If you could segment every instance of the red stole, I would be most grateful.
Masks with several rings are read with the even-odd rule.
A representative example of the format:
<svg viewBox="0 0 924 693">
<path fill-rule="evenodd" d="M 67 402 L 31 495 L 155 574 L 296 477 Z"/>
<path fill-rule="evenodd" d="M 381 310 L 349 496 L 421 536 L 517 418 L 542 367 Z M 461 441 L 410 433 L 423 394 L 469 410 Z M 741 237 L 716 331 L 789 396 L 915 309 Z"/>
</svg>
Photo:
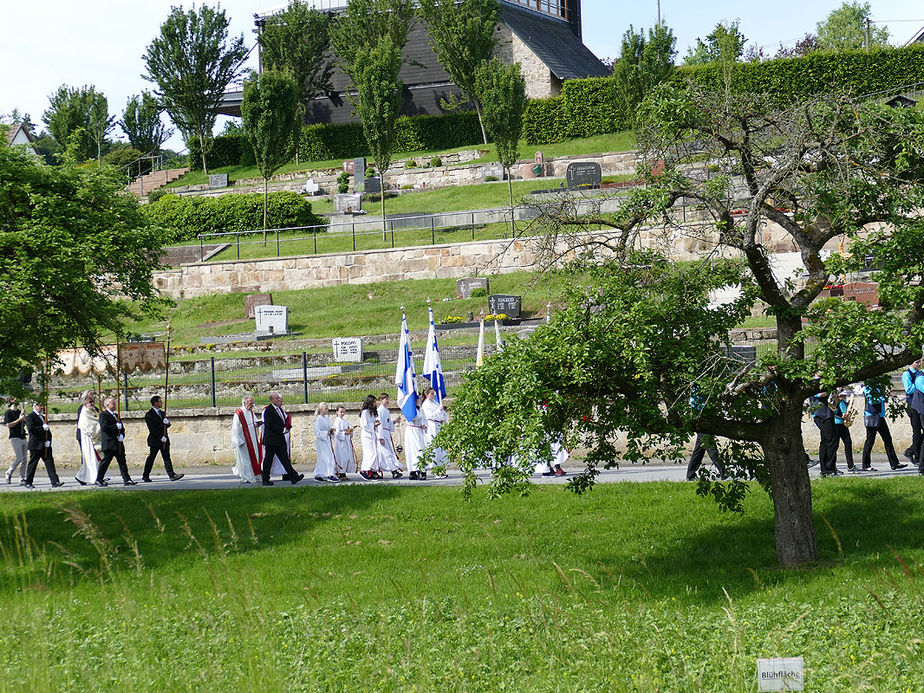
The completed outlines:
<svg viewBox="0 0 924 693">
<path fill-rule="evenodd" d="M 257 441 L 251 440 L 250 429 L 243 410 L 239 408 L 236 413 L 240 421 L 249 455 L 251 466 L 255 475 L 261 474 L 262 451 L 262 447 L 257 445 Z"/>
</svg>

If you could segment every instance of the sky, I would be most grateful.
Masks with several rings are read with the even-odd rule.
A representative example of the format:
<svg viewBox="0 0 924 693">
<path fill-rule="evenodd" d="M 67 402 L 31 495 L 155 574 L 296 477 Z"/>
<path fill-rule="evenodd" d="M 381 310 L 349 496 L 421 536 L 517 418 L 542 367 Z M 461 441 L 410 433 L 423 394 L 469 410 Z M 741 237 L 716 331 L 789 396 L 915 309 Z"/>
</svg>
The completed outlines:
<svg viewBox="0 0 924 693">
<path fill-rule="evenodd" d="M 129 97 L 153 86 L 140 77 L 144 70 L 142 55 L 174 4 L 190 7 L 192 3 L 175 0 L 34 0 L 26 3 L 6 0 L 0 17 L 0 114 L 9 114 L 15 108 L 29 115 L 41 130 L 41 118 L 48 105 L 48 98 L 62 83 L 75 87 L 93 84 L 108 97 L 110 112 L 120 115 Z M 781 42 L 790 44 L 815 28 L 842 0 L 777 0 L 770 2 L 660 0 L 661 19 L 672 28 L 677 38 L 678 61 L 697 38 L 706 36 L 719 20 L 740 20 L 740 29 L 751 45 L 766 47 L 764 52 L 773 54 Z M 582 0 L 584 42 L 601 59 L 618 56 L 623 32 L 632 24 L 636 29 L 655 25 L 658 0 Z M 872 19 L 889 28 L 892 44 L 901 45 L 924 25 L 924 4 L 919 0 L 871 0 Z M 281 0 L 225 0 L 220 3 L 231 20 L 231 33 L 243 36 L 249 49 L 254 43 L 253 14 L 278 4 Z M 167 146 L 183 149 L 178 135 Z M 255 50 L 250 60 L 255 67 Z"/>
</svg>

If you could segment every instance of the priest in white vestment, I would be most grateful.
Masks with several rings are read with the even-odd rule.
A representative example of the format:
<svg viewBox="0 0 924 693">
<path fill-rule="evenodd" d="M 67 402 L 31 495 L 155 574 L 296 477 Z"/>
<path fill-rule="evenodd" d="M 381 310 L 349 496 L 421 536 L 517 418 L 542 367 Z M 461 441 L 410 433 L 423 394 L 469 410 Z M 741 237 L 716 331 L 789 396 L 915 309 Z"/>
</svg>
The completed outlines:
<svg viewBox="0 0 924 693">
<path fill-rule="evenodd" d="M 99 424 L 99 412 L 95 406 L 95 393 L 88 392 L 82 405 L 78 419 L 78 430 L 80 434 L 80 444 L 82 465 L 74 478 L 82 485 L 91 484 L 97 480 L 98 469 L 101 459 L 101 430 Z"/>
<path fill-rule="evenodd" d="M 254 483 L 261 470 L 262 458 L 262 447 L 258 434 L 258 427 L 260 423 L 253 410 L 254 406 L 254 398 L 250 395 L 242 397 L 242 407 L 237 410 L 232 418 L 231 436 L 232 446 L 235 458 L 235 464 L 231 471 L 239 477 L 243 483 Z"/>
<path fill-rule="evenodd" d="M 314 431 L 316 438 L 317 463 L 314 472 L 314 478 L 319 481 L 340 482 L 336 472 L 336 465 L 333 447 L 333 436 L 335 432 L 328 416 L 329 409 L 327 403 L 320 403 L 316 409 L 316 418 L 314 424 Z"/>
</svg>

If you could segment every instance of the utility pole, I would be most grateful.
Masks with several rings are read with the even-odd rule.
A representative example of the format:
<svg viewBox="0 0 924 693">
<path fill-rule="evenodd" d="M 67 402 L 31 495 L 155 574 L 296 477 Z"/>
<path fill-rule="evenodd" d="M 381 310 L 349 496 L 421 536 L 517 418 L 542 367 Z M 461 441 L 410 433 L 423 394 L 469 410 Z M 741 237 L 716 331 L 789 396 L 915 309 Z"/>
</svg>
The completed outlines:
<svg viewBox="0 0 924 693">
<path fill-rule="evenodd" d="M 865 40 L 866 52 L 868 53 L 870 52 L 871 34 L 871 21 L 868 16 L 865 20 Z"/>
<path fill-rule="evenodd" d="M 660 1 L 661 0 L 657 0 L 656 5 L 657 3 L 657 26 L 660 26 L 661 22 Z"/>
</svg>

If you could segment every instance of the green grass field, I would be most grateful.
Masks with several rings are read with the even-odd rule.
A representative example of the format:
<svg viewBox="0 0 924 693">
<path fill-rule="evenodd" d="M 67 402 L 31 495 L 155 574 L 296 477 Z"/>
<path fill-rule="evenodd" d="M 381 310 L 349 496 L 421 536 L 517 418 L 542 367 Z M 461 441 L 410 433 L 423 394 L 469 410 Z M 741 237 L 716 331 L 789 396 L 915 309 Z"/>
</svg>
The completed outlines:
<svg viewBox="0 0 924 693">
<path fill-rule="evenodd" d="M 687 484 L 611 484 L 578 498 L 558 486 L 538 488 L 528 497 L 491 500 L 481 491 L 467 504 L 457 488 L 347 487 L 11 495 L 0 506 L 0 643 L 0 690 L 59 691 L 113 690 L 292 691 L 754 691 L 757 657 L 804 656 L 808 691 L 918 691 L 924 688 L 921 613 L 924 604 L 922 478 L 821 481 L 814 486 L 821 564 L 809 569 L 782 571 L 775 566 L 771 503 L 761 492 L 750 495 L 743 516 L 724 514 Z"/>
<path fill-rule="evenodd" d="M 637 147 L 634 131 L 623 131 L 618 133 L 576 139 L 549 145 L 528 145 L 525 140 L 521 140 L 518 147 L 518 157 L 522 160 L 531 160 L 537 151 L 542 151 L 546 159 L 561 156 L 594 154 L 599 153 L 628 151 Z M 446 150 L 439 150 L 395 153 L 392 157 L 393 161 L 413 159 L 421 164 L 428 161 L 435 156 L 467 150 L 478 150 L 481 156 L 470 163 L 487 163 L 496 161 L 496 152 L 492 144 L 487 145 L 477 144 Z M 341 166 L 343 159 L 337 159 L 286 164 L 277 171 L 277 175 L 303 171 L 310 171 L 337 168 Z M 228 173 L 231 186 L 238 180 L 262 178 L 257 166 L 230 166 L 215 169 L 210 173 Z M 208 183 L 208 176 L 201 171 L 192 171 L 165 187 L 170 188 Z"/>
</svg>

